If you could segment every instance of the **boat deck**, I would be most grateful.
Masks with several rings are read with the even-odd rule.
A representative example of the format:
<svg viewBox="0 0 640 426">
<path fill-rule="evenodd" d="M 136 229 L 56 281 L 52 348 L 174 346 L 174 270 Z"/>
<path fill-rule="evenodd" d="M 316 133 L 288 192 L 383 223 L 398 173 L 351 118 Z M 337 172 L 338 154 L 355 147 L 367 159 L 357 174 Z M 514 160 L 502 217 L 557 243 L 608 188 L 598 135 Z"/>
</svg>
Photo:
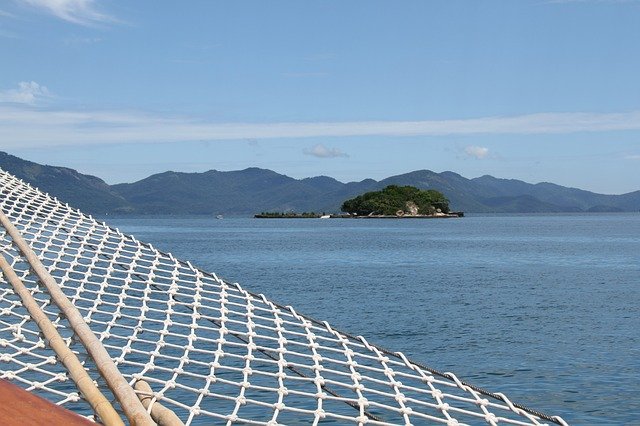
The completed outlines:
<svg viewBox="0 0 640 426">
<path fill-rule="evenodd" d="M 0 378 L 0 417 L 2 425 L 7 426 L 41 425 L 58 426 L 71 426 L 96 425 L 83 417 L 50 402 Z"/>
</svg>

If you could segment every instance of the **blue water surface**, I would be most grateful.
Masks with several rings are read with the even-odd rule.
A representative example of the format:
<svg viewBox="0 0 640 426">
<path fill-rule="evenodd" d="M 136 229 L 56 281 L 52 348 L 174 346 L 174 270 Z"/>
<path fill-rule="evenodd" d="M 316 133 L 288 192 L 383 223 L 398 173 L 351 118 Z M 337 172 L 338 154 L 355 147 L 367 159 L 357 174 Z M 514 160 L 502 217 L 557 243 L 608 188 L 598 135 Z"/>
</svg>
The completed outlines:
<svg viewBox="0 0 640 426">
<path fill-rule="evenodd" d="M 504 392 L 513 400 L 552 415 L 560 415 L 571 424 L 640 424 L 640 214 L 474 216 L 447 220 L 229 219 L 178 217 L 107 218 L 107 223 L 192 263 L 269 298 L 356 335 L 360 334 L 384 347 L 400 351 L 433 368 L 453 372 L 464 380 L 496 392 Z"/>
</svg>

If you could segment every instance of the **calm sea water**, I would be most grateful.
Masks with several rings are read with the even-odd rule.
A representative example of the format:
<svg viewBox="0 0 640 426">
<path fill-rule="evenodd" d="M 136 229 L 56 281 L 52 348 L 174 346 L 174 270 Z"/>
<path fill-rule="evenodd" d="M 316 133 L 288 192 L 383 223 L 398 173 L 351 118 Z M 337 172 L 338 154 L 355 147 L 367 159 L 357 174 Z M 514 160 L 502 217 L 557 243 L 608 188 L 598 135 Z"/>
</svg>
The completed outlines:
<svg viewBox="0 0 640 426">
<path fill-rule="evenodd" d="M 107 223 L 205 269 L 283 304 L 292 304 L 299 312 L 329 321 L 332 325 L 394 350 L 399 350 L 436 369 L 450 371 L 476 385 L 507 394 L 513 400 L 578 424 L 640 424 L 640 214 L 578 215 L 482 216 L 443 220 L 279 220 L 188 218 L 109 218 Z"/>
</svg>

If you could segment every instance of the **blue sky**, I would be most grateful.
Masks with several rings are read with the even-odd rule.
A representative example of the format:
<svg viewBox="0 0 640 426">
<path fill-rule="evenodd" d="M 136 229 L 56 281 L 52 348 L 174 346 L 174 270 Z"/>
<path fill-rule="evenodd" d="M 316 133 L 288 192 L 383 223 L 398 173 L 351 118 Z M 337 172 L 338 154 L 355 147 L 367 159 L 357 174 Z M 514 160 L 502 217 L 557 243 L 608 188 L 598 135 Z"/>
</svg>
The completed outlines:
<svg viewBox="0 0 640 426">
<path fill-rule="evenodd" d="M 629 0 L 441 1 L 199 1 L 1 0 L 0 5 L 0 150 L 37 162 L 67 166 L 102 177 L 109 183 L 133 181 L 161 171 L 231 170 L 254 166 L 269 168 L 297 178 L 325 174 L 343 181 L 381 178 L 418 169 L 451 170 L 470 178 L 486 174 L 535 182 L 546 181 L 607 193 L 622 193 L 640 189 L 640 1 Z"/>
</svg>

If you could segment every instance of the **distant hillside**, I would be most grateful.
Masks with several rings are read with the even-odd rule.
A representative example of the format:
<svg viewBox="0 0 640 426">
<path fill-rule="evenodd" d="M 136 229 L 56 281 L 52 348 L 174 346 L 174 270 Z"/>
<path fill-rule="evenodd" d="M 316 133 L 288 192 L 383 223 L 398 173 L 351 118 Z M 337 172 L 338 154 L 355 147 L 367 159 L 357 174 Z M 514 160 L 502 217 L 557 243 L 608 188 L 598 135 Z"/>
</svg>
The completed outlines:
<svg viewBox="0 0 640 426">
<path fill-rule="evenodd" d="M 81 174 L 73 169 L 43 165 L 21 159 L 0 151 L 0 168 L 44 191 L 55 196 L 60 200 L 82 210 L 90 213 L 117 212 L 129 212 L 134 209 L 122 196 L 113 191 L 111 187 L 99 178 L 93 176 Z"/>
<path fill-rule="evenodd" d="M 133 204 L 138 212 L 161 214 L 225 214 L 250 215 L 262 211 L 333 211 L 342 200 L 343 194 L 349 195 L 353 191 L 345 190 L 346 185 L 328 177 L 321 177 L 299 180 L 268 170 L 256 168 L 249 168 L 244 170 L 225 172 L 212 170 L 204 173 L 189 173 L 167 172 L 151 176 L 135 183 L 113 185 L 113 190 Z"/>
<path fill-rule="evenodd" d="M 425 169 L 391 177 L 379 181 L 368 179 L 358 182 L 343 183 L 325 175 L 298 180 L 269 170 L 256 168 L 225 172 L 213 170 L 202 173 L 163 172 L 136 182 L 109 186 L 99 178 L 81 174 L 69 168 L 40 165 L 0 152 L 0 167 L 64 201 L 89 213 L 182 214 L 216 214 L 248 216 L 260 211 L 293 211 L 338 212 L 343 201 L 369 191 L 378 190 L 390 185 L 407 185 L 441 191 L 450 201 L 451 209 L 469 212 L 522 213 L 533 212 L 607 212 L 640 210 L 640 191 L 619 195 L 605 195 L 548 183 L 531 184 L 517 180 L 501 179 L 490 176 L 468 179 L 453 172 L 436 173 Z"/>
</svg>

